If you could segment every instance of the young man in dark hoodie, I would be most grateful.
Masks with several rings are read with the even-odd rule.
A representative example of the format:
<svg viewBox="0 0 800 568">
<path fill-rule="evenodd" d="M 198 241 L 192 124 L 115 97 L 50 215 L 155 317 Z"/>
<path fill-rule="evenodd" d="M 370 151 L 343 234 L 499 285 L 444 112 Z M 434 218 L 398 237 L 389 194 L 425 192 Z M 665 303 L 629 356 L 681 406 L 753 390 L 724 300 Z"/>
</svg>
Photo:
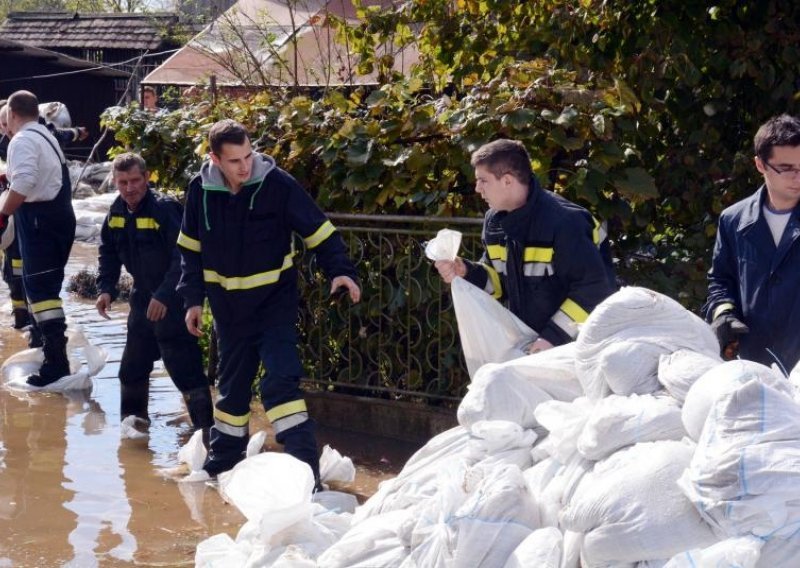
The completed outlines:
<svg viewBox="0 0 800 568">
<path fill-rule="evenodd" d="M 458 258 L 454 261 L 436 261 L 435 266 L 446 283 L 460 276 L 505 303 L 512 312 L 540 335 L 528 348 L 530 354 L 575 340 L 580 324 L 584 322 L 593 308 L 617 289 L 605 229 L 587 210 L 540 186 L 532 171 L 529 154 L 522 143 L 514 140 L 500 139 L 484 145 L 472 154 L 471 163 L 475 170 L 476 190 L 490 207 L 485 216 L 482 238 L 485 251 L 479 263 Z"/>
<path fill-rule="evenodd" d="M 248 440 L 252 385 L 261 362 L 267 371 L 258 384 L 261 400 L 279 442 L 287 452 L 310 466 L 319 490 L 319 458 L 313 421 L 309 416 L 299 383 L 304 373 L 297 349 L 298 294 L 292 233 L 299 235 L 331 282 L 331 292 L 344 287 L 355 304 L 361 295 L 354 266 L 348 258 L 343 238 L 294 177 L 277 167 L 271 157 L 254 152 L 244 126 L 230 119 L 214 124 L 209 132 L 210 158 L 189 185 L 182 227 L 178 240 L 182 259 L 182 273 L 178 289 L 185 299 L 187 328 L 193 335 L 201 335 L 203 299 L 208 299 L 217 332 L 219 351 L 219 396 L 215 404 L 209 455 L 203 468 L 209 477 L 230 469 L 243 458 Z"/>
</svg>

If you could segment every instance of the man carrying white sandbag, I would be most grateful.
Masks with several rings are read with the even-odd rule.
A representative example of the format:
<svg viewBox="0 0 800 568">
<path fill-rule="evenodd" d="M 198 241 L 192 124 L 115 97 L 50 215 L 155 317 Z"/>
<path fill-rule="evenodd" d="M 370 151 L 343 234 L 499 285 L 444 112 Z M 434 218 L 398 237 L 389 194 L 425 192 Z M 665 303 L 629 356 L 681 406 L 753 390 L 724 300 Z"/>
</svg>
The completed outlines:
<svg viewBox="0 0 800 568">
<path fill-rule="evenodd" d="M 530 354 L 573 341 L 578 334 L 578 325 L 585 321 L 592 309 L 616 289 L 608 242 L 604 227 L 585 209 L 540 186 L 532 171 L 530 157 L 521 141 L 501 139 L 484 145 L 473 153 L 471 162 L 475 170 L 476 190 L 491 207 L 485 217 L 482 236 L 485 251 L 479 263 L 457 259 L 450 261 L 437 261 L 435 265 L 444 281 L 449 283 L 459 275 L 506 304 L 509 309 L 541 336 L 527 348 Z"/>
<path fill-rule="evenodd" d="M 800 359 L 800 336 L 794 330 L 795 323 L 800 319 L 800 301 L 796 292 L 800 287 L 800 206 L 800 119 L 787 115 L 782 115 L 769 120 L 759 128 L 754 139 L 756 168 L 763 175 L 764 183 L 753 195 L 725 209 L 720 218 L 709 278 L 709 294 L 703 312 L 717 335 L 724 357 L 731 359 L 737 352 L 742 358 L 769 365 L 777 362 L 787 373 Z"/>
</svg>

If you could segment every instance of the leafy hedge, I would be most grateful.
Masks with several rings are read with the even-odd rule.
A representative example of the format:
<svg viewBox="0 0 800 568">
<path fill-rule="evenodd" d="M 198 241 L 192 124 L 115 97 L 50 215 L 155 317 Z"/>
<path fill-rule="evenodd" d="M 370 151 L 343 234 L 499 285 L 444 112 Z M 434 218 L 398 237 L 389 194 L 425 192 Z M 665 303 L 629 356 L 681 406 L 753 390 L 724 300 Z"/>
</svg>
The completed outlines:
<svg viewBox="0 0 800 568">
<path fill-rule="evenodd" d="M 351 29 L 339 23 L 339 32 L 361 58 L 361 71 L 378 70 L 385 83 L 376 88 L 329 89 L 314 93 L 274 89 L 213 106 L 205 101 L 153 116 L 134 107 L 109 109 L 103 117 L 122 146 L 142 152 L 163 186 L 180 191 L 201 162 L 208 127 L 222 116 L 237 119 L 251 129 L 257 148 L 270 154 L 315 194 L 322 207 L 328 211 L 473 216 L 483 209 L 473 192 L 469 153 L 483 143 L 503 135 L 524 141 L 532 155 L 534 168 L 546 186 L 582 203 L 609 222 L 623 280 L 660 290 L 697 309 L 702 301 L 717 216 L 724 207 L 754 190 L 759 180 L 752 165 L 752 137 L 759 124 L 776 113 L 796 111 L 800 56 L 800 8 L 788 1 L 768 0 L 757 5 L 725 0 L 713 4 L 690 0 L 599 1 L 412 0 L 398 13 L 361 8 L 362 24 Z M 401 47 L 414 39 L 421 61 L 412 74 L 404 78 L 391 71 L 392 58 L 377 48 L 389 40 Z"/>
</svg>

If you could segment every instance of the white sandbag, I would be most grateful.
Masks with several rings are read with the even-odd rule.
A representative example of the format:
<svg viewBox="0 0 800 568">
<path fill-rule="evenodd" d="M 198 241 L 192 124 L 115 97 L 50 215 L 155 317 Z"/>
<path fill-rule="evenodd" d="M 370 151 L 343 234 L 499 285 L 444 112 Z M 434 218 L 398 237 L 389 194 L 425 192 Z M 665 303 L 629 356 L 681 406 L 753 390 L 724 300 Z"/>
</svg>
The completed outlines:
<svg viewBox="0 0 800 568">
<path fill-rule="evenodd" d="M 548 527 L 535 530 L 516 548 L 505 564 L 505 568 L 560 568 L 562 556 L 563 536 L 560 530 L 553 527 Z"/>
<path fill-rule="evenodd" d="M 550 401 L 539 404 L 534 411 L 534 415 L 538 423 L 548 430 L 548 435 L 541 443 L 536 446 L 533 456 L 535 460 L 543 459 L 548 455 L 554 457 L 563 464 L 568 462 L 573 454 L 577 451 L 577 441 L 591 413 L 594 403 L 585 397 L 580 397 L 570 402 Z"/>
<path fill-rule="evenodd" d="M 345 483 L 352 483 L 355 478 L 356 470 L 351 458 L 342 456 L 338 451 L 326 444 L 323 449 L 320 459 L 320 475 L 321 481 L 327 483 L 331 481 Z"/>
<path fill-rule="evenodd" d="M 682 551 L 710 545 L 718 540 L 677 486 L 676 481 L 689 462 L 694 452 L 694 445 L 688 442 L 660 441 L 640 444 L 625 449 L 596 464 L 594 470 L 584 476 L 561 516 L 562 527 L 566 530 L 584 533 L 582 557 L 587 568 L 604 567 L 613 563 L 636 562 L 649 559 L 669 558 Z"/>
<path fill-rule="evenodd" d="M 123 439 L 144 440 L 149 438 L 149 428 L 150 424 L 148 420 L 134 415 L 129 415 L 120 422 L 120 437 Z"/>
<path fill-rule="evenodd" d="M 769 368 L 759 363 L 743 360 L 736 360 L 723 363 L 714 367 L 702 375 L 692 386 L 687 394 L 682 411 L 682 421 L 687 432 L 693 440 L 698 440 L 710 409 L 714 402 L 723 396 L 735 390 L 753 378 L 791 395 L 791 387 L 787 380 Z"/>
<path fill-rule="evenodd" d="M 563 528 L 560 518 L 561 511 L 569 504 L 582 480 L 594 467 L 594 462 L 587 460 L 575 452 L 569 460 L 562 465 L 540 494 L 534 494 L 534 499 L 539 509 L 541 526 L 553 526 Z"/>
<path fill-rule="evenodd" d="M 317 559 L 318 568 L 359 568 L 396 567 L 401 565 L 408 555 L 409 551 L 403 544 L 397 534 L 398 529 L 411 519 L 412 511 L 408 509 L 389 512 L 371 517 L 368 521 L 353 525 L 349 531 L 338 541 L 320 555 Z"/>
<path fill-rule="evenodd" d="M 558 473 L 564 466 L 553 458 L 549 457 L 539 462 L 533 466 L 525 470 L 523 474 L 529 495 L 536 505 L 539 512 L 540 527 L 558 527 L 558 514 L 560 511 L 560 496 L 558 504 L 552 507 L 548 507 L 543 501 L 543 497 L 548 486 Z"/>
<path fill-rule="evenodd" d="M 5 360 L 0 370 L 2 374 L 4 386 L 11 390 L 30 392 L 64 392 L 74 390 L 92 390 L 91 378 L 101 371 L 105 364 L 107 357 L 106 351 L 101 347 L 90 344 L 79 326 L 69 328 L 67 332 L 67 352 L 71 374 L 43 387 L 36 387 L 27 384 L 26 379 L 30 375 L 38 372 L 44 360 L 42 348 L 26 349 L 16 353 Z"/>
<path fill-rule="evenodd" d="M 67 106 L 61 102 L 56 101 L 40 103 L 38 106 L 39 115 L 48 123 L 52 124 L 56 127 L 61 129 L 70 128 L 72 125 L 71 117 Z"/>
<path fill-rule="evenodd" d="M 661 356 L 658 365 L 658 380 L 664 387 L 676 400 L 683 402 L 690 388 L 705 372 L 722 363 L 722 359 L 718 355 L 714 357 L 686 349 L 682 349 L 670 354 Z"/>
<path fill-rule="evenodd" d="M 313 559 L 309 557 L 301 547 L 294 546 L 288 546 L 276 560 L 270 564 L 270 568 L 317 568 L 317 563 Z"/>
<path fill-rule="evenodd" d="M 453 471 L 442 472 L 437 498 L 431 500 L 428 507 L 419 507 L 416 512 L 419 518 L 411 533 L 411 558 L 417 566 L 434 567 L 493 567 L 502 566 L 520 543 L 534 530 L 538 528 L 536 507 L 529 498 L 522 473 L 517 466 L 486 468 L 476 467 Z"/>
<path fill-rule="evenodd" d="M 523 348 L 534 341 L 539 336 L 533 330 L 483 290 L 479 289 L 460 277 L 456 277 L 451 284 L 451 291 L 458 325 L 462 348 L 470 377 L 474 377 L 478 369 L 486 363 L 499 363 L 518 358 L 526 354 Z M 462 233 L 448 229 L 443 229 L 438 232 L 436 237 L 426 243 L 425 249 L 426 257 L 433 261 L 446 260 L 453 260 L 457 257 Z"/>
<path fill-rule="evenodd" d="M 571 531 L 564 531 L 563 550 L 561 568 L 581 568 L 581 552 L 584 536 L 582 533 Z"/>
<path fill-rule="evenodd" d="M 538 426 L 532 411 L 542 402 L 552 399 L 570 401 L 582 395 L 582 388 L 574 371 L 575 343 L 571 343 L 503 363 L 492 363 L 484 365 L 476 372 L 458 409 L 458 422 L 467 427 L 480 420 L 510 420 L 528 429 Z"/>
<path fill-rule="evenodd" d="M 459 426 L 436 435 L 408 460 L 397 477 L 385 481 L 380 484 L 378 491 L 356 510 L 354 517 L 354 524 L 358 524 L 369 517 L 396 510 L 408 509 L 434 494 L 436 490 L 436 478 L 439 471 L 460 461 L 470 439 L 470 432 L 466 428 Z"/>
<path fill-rule="evenodd" d="M 613 395 L 602 399 L 592 408 L 591 413 L 577 440 L 577 450 L 584 457 L 590 460 L 601 460 L 619 449 L 641 442 L 664 440 L 679 440 L 686 435 L 681 419 L 681 410 L 676 400 L 669 396 L 661 395 L 634 395 L 626 396 Z"/>
<path fill-rule="evenodd" d="M 703 549 L 695 549 L 675 555 L 666 563 L 665 568 L 755 568 L 759 559 L 764 542 L 763 540 L 751 536 L 749 537 L 736 537 L 724 540 Z M 772 568 L 776 568 L 781 565 L 772 565 Z"/>
<path fill-rule="evenodd" d="M 250 551 L 237 544 L 228 534 L 222 533 L 208 538 L 200 542 L 197 546 L 195 554 L 195 566 L 198 568 L 240 568 L 246 565 Z"/>
<path fill-rule="evenodd" d="M 785 389 L 776 389 L 753 376 L 748 382 L 723 395 L 713 404 L 691 463 L 678 483 L 706 520 L 722 534 L 732 536 L 752 534 L 759 537 L 776 537 L 787 538 L 794 535 L 800 525 L 800 407 Z"/>
<path fill-rule="evenodd" d="M 220 493 L 226 501 L 235 505 L 248 520 L 258 525 L 263 539 L 268 540 L 273 535 L 302 520 L 309 518 L 311 513 L 311 498 L 314 481 L 311 469 L 308 465 L 287 454 L 267 452 L 247 458 L 236 465 L 233 469 L 218 476 Z"/>
<path fill-rule="evenodd" d="M 682 349 L 689 349 L 713 357 L 720 351 L 717 340 L 707 323 L 665 295 L 639 287 L 625 287 L 608 298 L 595 308 L 581 328 L 576 343 L 576 372 L 587 396 L 595 400 L 611 393 L 626 395 L 634 393 L 642 394 L 658 389 L 657 372 L 660 356 Z"/>
<path fill-rule="evenodd" d="M 207 456 L 207 451 L 203 443 L 203 433 L 201 429 L 197 429 L 193 434 L 187 443 L 179 449 L 177 456 L 178 461 L 187 465 L 191 471 L 197 471 L 201 470 Z"/>
<path fill-rule="evenodd" d="M 328 510 L 337 513 L 354 513 L 358 505 L 358 501 L 355 495 L 337 491 L 327 490 L 329 491 L 317 491 L 312 497 L 312 502 L 316 503 Z"/>
<path fill-rule="evenodd" d="M 527 354 L 524 348 L 537 339 L 538 334 L 515 315 L 488 294 L 462 278 L 456 277 L 451 284 L 451 290 L 458 326 L 462 349 L 470 377 L 473 377 L 479 368 L 486 363 L 500 363 L 522 357 Z"/>
<path fill-rule="evenodd" d="M 537 438 L 536 433 L 511 422 L 495 420 L 478 422 L 470 428 L 470 439 L 462 454 L 462 460 L 468 465 L 481 465 L 485 467 L 496 467 L 502 465 L 513 464 L 523 471 L 532 465 L 531 450 Z"/>
</svg>

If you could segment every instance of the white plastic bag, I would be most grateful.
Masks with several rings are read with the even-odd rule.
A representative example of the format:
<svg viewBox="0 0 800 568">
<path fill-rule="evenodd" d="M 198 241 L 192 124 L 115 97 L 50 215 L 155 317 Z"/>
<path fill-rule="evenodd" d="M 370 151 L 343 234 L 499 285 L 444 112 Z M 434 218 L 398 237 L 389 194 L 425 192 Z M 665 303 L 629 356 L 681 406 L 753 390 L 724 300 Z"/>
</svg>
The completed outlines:
<svg viewBox="0 0 800 568">
<path fill-rule="evenodd" d="M 207 451 L 203 443 L 202 436 L 202 430 L 196 430 L 187 443 L 179 449 L 177 457 L 179 462 L 187 465 L 191 471 L 197 471 L 201 470 L 207 456 Z"/>
<path fill-rule="evenodd" d="M 462 348 L 470 377 L 473 377 L 479 368 L 486 363 L 499 363 L 522 357 L 527 353 L 522 349 L 539 337 L 533 330 L 483 290 L 479 289 L 460 277 L 456 277 L 451 284 L 451 291 L 458 325 Z M 437 236 L 426 244 L 426 256 L 431 260 L 454 260 L 457 256 L 461 238 L 461 233 L 447 229 L 441 229 Z"/>
<path fill-rule="evenodd" d="M 331 482 L 352 483 L 355 478 L 356 470 L 351 458 L 342 456 L 339 452 L 328 445 L 325 445 L 320 459 L 320 480 L 326 483 Z"/>
<path fill-rule="evenodd" d="M 505 568 L 560 568 L 562 556 L 563 538 L 562 532 L 552 526 L 535 530 L 516 548 L 505 564 Z"/>
<path fill-rule="evenodd" d="M 695 549 L 675 555 L 669 561 L 664 568 L 755 568 L 765 541 L 751 536 L 749 537 L 737 537 L 725 540 L 703 549 Z"/>
<path fill-rule="evenodd" d="M 692 385 L 707 371 L 723 362 L 720 357 L 714 357 L 686 349 L 681 349 L 670 354 L 660 356 L 658 368 L 658 380 L 675 399 L 682 403 Z"/>
</svg>

